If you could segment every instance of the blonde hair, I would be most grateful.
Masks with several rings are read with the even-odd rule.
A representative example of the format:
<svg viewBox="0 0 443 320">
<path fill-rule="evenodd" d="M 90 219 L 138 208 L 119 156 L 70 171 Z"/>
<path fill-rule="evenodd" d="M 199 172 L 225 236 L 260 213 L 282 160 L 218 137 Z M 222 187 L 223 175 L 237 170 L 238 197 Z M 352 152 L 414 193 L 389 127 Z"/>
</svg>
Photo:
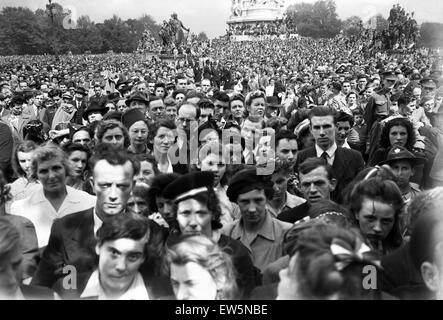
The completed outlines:
<svg viewBox="0 0 443 320">
<path fill-rule="evenodd" d="M 196 263 L 206 269 L 212 277 L 217 287 L 217 300 L 230 300 L 235 299 L 239 296 L 238 291 L 235 274 L 235 270 L 232 263 L 231 256 L 225 252 L 215 243 L 207 237 L 198 235 L 200 236 L 184 236 L 175 244 L 168 248 L 167 261 L 171 264 L 184 265 L 190 262 Z"/>
</svg>

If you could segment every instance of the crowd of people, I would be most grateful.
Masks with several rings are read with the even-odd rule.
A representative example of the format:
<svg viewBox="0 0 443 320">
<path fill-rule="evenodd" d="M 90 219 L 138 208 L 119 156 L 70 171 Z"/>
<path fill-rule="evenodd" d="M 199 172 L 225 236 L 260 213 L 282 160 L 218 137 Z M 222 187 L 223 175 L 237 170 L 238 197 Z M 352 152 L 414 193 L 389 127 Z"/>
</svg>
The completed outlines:
<svg viewBox="0 0 443 320">
<path fill-rule="evenodd" d="M 228 25 L 227 36 L 240 35 L 244 35 L 257 37 L 258 36 L 274 36 L 294 34 L 297 33 L 295 28 L 288 28 L 288 27 L 284 20 L 274 20 L 276 21 L 249 22 L 245 22 L 231 23 Z"/>
<path fill-rule="evenodd" d="M 443 199 L 443 100 L 442 57 L 434 50 L 415 50 L 399 54 L 366 49 L 364 41 L 352 41 L 341 36 L 334 39 L 309 39 L 273 40 L 237 43 L 221 39 L 187 48 L 185 58 L 171 63 L 137 54 L 0 57 L 0 297 L 7 299 L 368 299 L 443 299 L 442 225 L 441 206 Z M 371 281 L 366 281 L 368 266 L 372 268 Z"/>
</svg>

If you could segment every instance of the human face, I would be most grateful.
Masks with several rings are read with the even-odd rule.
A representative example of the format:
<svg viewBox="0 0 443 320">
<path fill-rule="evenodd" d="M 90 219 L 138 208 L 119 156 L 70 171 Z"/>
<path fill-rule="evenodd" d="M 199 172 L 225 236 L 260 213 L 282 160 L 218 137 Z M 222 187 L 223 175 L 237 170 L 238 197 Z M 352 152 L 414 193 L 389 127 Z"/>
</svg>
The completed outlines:
<svg viewBox="0 0 443 320">
<path fill-rule="evenodd" d="M 148 161 L 141 161 L 140 166 L 140 170 L 139 174 L 135 177 L 136 179 L 136 184 L 139 185 L 144 185 L 148 187 L 149 187 L 155 175 L 155 172 L 152 163 Z"/>
<path fill-rule="evenodd" d="M 140 83 L 137 87 L 137 89 L 138 91 L 147 92 L 147 88 L 146 83 Z"/>
<path fill-rule="evenodd" d="M 89 132 L 82 130 L 77 132 L 73 135 L 72 142 L 74 143 L 76 143 L 86 146 L 90 145 L 91 139 Z"/>
<path fill-rule="evenodd" d="M 127 204 L 127 208 L 128 212 L 130 212 L 134 214 L 142 215 L 147 214 L 148 210 L 148 204 L 146 200 L 142 197 L 135 196 L 131 196 L 128 201 Z"/>
<path fill-rule="evenodd" d="M 26 177 L 30 177 L 31 171 L 31 165 L 33 152 L 32 151 L 30 152 L 18 152 L 17 154 L 17 158 L 20 166 L 23 171 L 25 172 L 26 176 Z"/>
<path fill-rule="evenodd" d="M 144 248 L 146 244 L 146 239 L 135 240 L 127 238 L 123 238 L 105 242 L 100 246 L 96 246 L 96 252 L 99 257 L 99 262 L 98 267 L 100 278 L 100 283 L 103 288 L 109 297 L 117 299 L 129 289 L 135 278 L 141 265 L 144 261 Z"/>
<path fill-rule="evenodd" d="M 65 181 L 67 173 L 61 159 L 56 158 L 38 163 L 37 168 L 37 178 L 41 183 L 45 192 L 54 193 L 60 192 L 66 189 Z"/>
<path fill-rule="evenodd" d="M 365 98 L 368 99 L 373 96 L 374 91 L 372 87 L 370 87 L 366 89 L 364 93 Z"/>
<path fill-rule="evenodd" d="M 157 134 L 154 138 L 153 144 L 154 154 L 163 154 L 167 153 L 174 142 L 175 138 L 173 131 L 170 129 L 165 127 L 161 127 L 157 130 Z"/>
<path fill-rule="evenodd" d="M 361 209 L 356 215 L 356 219 L 358 222 L 361 233 L 368 241 L 373 248 L 380 248 L 380 242 L 384 240 L 390 234 L 395 222 L 395 211 L 391 206 L 385 203 L 366 198 L 364 198 Z"/>
<path fill-rule="evenodd" d="M 288 175 L 283 172 L 277 172 L 279 173 L 274 173 L 272 176 L 272 180 L 274 184 L 273 189 L 274 187 L 274 200 L 277 199 L 285 199 L 285 195 L 287 191 Z"/>
<path fill-rule="evenodd" d="M 206 92 L 207 94 L 210 88 L 210 81 L 206 80 L 203 80 L 202 83 L 202 92 L 206 94 Z"/>
<path fill-rule="evenodd" d="M 113 103 L 109 102 L 111 103 L 107 103 L 106 106 L 109 110 L 110 111 L 116 111 L 116 107 Z"/>
<path fill-rule="evenodd" d="M 328 179 L 328 174 L 325 168 L 323 166 L 315 169 L 305 174 L 299 173 L 300 184 L 301 190 L 305 199 L 311 204 L 318 202 L 325 199 L 328 200 L 330 199 L 330 194 L 334 191 L 336 184 L 335 180 L 333 178 L 332 180 Z"/>
<path fill-rule="evenodd" d="M 410 180 L 414 174 L 414 169 L 412 165 L 409 161 L 405 160 L 399 160 L 392 163 L 391 167 L 395 175 L 396 175 L 397 181 L 398 186 L 402 189 L 408 186 L 410 181 Z"/>
<path fill-rule="evenodd" d="M 183 90 L 187 88 L 187 80 L 185 79 L 178 79 L 177 85 L 177 89 Z"/>
<path fill-rule="evenodd" d="M 321 149 L 326 150 L 330 148 L 334 144 L 335 140 L 335 129 L 334 120 L 333 116 L 322 116 L 320 117 L 313 117 L 311 120 L 311 132 L 317 144 Z"/>
<path fill-rule="evenodd" d="M 401 126 L 394 126 L 390 129 L 389 134 L 389 138 L 391 146 L 399 146 L 403 147 L 406 145 L 408 137 L 407 129 L 405 127 Z"/>
<path fill-rule="evenodd" d="M 243 118 L 245 109 L 244 107 L 244 103 L 242 101 L 238 100 L 235 100 L 231 102 L 231 113 L 235 119 L 238 119 Z"/>
<path fill-rule="evenodd" d="M 243 222 L 249 225 L 258 225 L 263 222 L 266 216 L 266 201 L 267 201 L 265 193 L 263 189 L 259 190 L 253 190 L 239 195 L 237 201 L 238 206 L 239 206 Z"/>
<path fill-rule="evenodd" d="M 208 237 L 212 237 L 212 228 L 211 224 L 212 218 L 212 213 L 208 209 L 207 205 L 198 201 L 194 199 L 188 199 L 178 203 L 177 208 L 177 220 L 180 230 L 183 235 L 204 235 Z"/>
<path fill-rule="evenodd" d="M 346 95 L 350 92 L 351 88 L 351 86 L 349 82 L 344 82 L 342 86 L 342 91 L 344 95 Z"/>
<path fill-rule="evenodd" d="M 162 87 L 157 87 L 155 90 L 155 96 L 159 97 L 164 98 L 165 94 L 165 89 Z"/>
<path fill-rule="evenodd" d="M 83 177 L 82 176 L 83 174 L 87 164 L 87 156 L 86 152 L 75 150 L 77 151 L 73 151 L 69 156 L 68 159 L 73 169 L 73 174 L 75 178 Z"/>
<path fill-rule="evenodd" d="M 190 130 L 190 126 L 193 121 L 196 121 L 196 108 L 192 105 L 186 104 L 181 107 L 178 112 L 178 116 L 177 127 L 181 129 L 189 131 Z"/>
<path fill-rule="evenodd" d="M 13 248 L 11 248 L 10 253 L 5 256 L 0 262 L 0 300 L 10 300 L 16 293 L 22 281 L 23 274 L 22 261 L 22 254 L 20 246 L 17 245 Z"/>
<path fill-rule="evenodd" d="M 177 116 L 177 107 L 175 106 L 167 106 L 166 109 L 166 114 L 171 120 L 175 120 Z"/>
<path fill-rule="evenodd" d="M 171 264 L 171 273 L 170 277 L 175 296 L 177 300 L 215 300 L 217 295 L 217 286 L 215 280 L 207 270 L 200 265 L 194 262 L 189 262 L 184 265 Z"/>
<path fill-rule="evenodd" d="M 129 129 L 129 134 L 131 142 L 132 145 L 137 146 L 145 146 L 147 142 L 148 134 L 148 128 L 147 124 L 143 121 L 136 121 Z"/>
<path fill-rule="evenodd" d="M 122 130 L 123 129 L 116 127 L 118 128 L 111 129 L 106 131 L 103 136 L 102 141 L 104 143 L 110 144 L 111 145 L 118 149 L 123 149 L 124 147 L 124 136 Z"/>
<path fill-rule="evenodd" d="M 43 102 L 43 95 L 37 95 L 34 100 L 34 104 L 38 107 L 42 106 Z"/>
<path fill-rule="evenodd" d="M 348 137 L 350 133 L 351 127 L 349 121 L 340 121 L 336 123 L 336 140 L 340 142 L 344 142 Z"/>
<path fill-rule="evenodd" d="M 266 103 L 264 98 L 260 97 L 261 98 L 256 98 L 251 101 L 251 104 L 249 108 L 249 111 L 251 115 L 256 115 L 262 117 L 264 116 L 265 112 Z"/>
<path fill-rule="evenodd" d="M 105 160 L 99 160 L 94 167 L 92 181 L 93 179 L 93 188 L 97 197 L 96 207 L 96 211 L 100 218 L 106 219 L 110 216 L 122 213 L 125 210 L 126 204 L 131 194 L 133 186 L 133 181 L 134 171 L 131 163 L 128 161 L 123 165 L 113 165 Z"/>
<path fill-rule="evenodd" d="M 421 98 L 422 91 L 421 88 L 414 88 L 413 91 L 413 96 L 418 102 Z"/>
<path fill-rule="evenodd" d="M 173 205 L 172 200 L 161 198 L 163 197 L 158 196 L 157 195 L 155 199 L 156 201 L 156 205 L 159 212 L 167 223 L 170 224 L 175 221 L 175 217 L 172 209 Z"/>
<path fill-rule="evenodd" d="M 434 99 L 432 99 L 428 101 L 423 104 L 423 107 L 425 111 L 429 113 L 432 112 L 433 109 L 435 105 L 435 103 Z"/>
<path fill-rule="evenodd" d="M 130 108 L 126 105 L 124 100 L 119 100 L 119 102 L 117 104 L 117 110 L 120 112 L 124 113 L 126 109 Z"/>
<path fill-rule="evenodd" d="M 209 129 L 204 129 L 200 134 L 200 140 L 201 146 L 203 146 L 208 143 L 214 141 L 219 141 L 220 139 L 218 134 L 215 130 Z"/>
<path fill-rule="evenodd" d="M 276 150 L 276 155 L 278 159 L 283 160 L 288 160 L 292 162 L 295 162 L 297 157 L 298 145 L 297 140 L 293 139 L 289 140 L 285 138 L 286 139 L 283 139 L 279 140 Z"/>
<path fill-rule="evenodd" d="M 212 153 L 208 155 L 201 161 L 201 163 L 200 167 L 201 171 L 206 171 L 213 172 L 214 176 L 214 187 L 218 186 L 226 171 L 226 166 L 223 162 L 223 159 L 217 154 Z"/>
<path fill-rule="evenodd" d="M 185 95 L 181 93 L 180 93 L 176 95 L 175 100 L 177 104 L 178 104 L 182 103 L 185 99 Z"/>
<path fill-rule="evenodd" d="M 96 111 L 89 113 L 88 116 L 88 122 L 91 123 L 95 121 L 101 121 L 103 118 L 102 114 L 99 112 L 94 112 Z"/>
<path fill-rule="evenodd" d="M 147 109 L 147 104 L 145 102 L 141 101 L 133 100 L 135 101 L 131 101 L 129 107 L 132 108 L 137 108 L 141 110 L 143 114 L 145 114 Z"/>
<path fill-rule="evenodd" d="M 94 91 L 96 96 L 100 96 L 102 92 L 102 91 L 101 87 L 97 86 L 95 88 L 94 86 Z M 61 91 L 63 92 L 62 88 Z"/>
<path fill-rule="evenodd" d="M 199 121 L 199 125 L 200 125 L 208 121 L 210 116 L 213 117 L 214 115 L 214 109 L 208 108 L 203 108 L 205 109 L 201 109 L 201 111 Z"/>
<path fill-rule="evenodd" d="M 361 115 L 354 115 L 354 120 L 355 124 L 360 125 L 363 121 L 363 116 Z"/>
<path fill-rule="evenodd" d="M 257 138 L 259 134 L 262 129 L 262 124 L 249 121 L 250 120 L 246 119 L 241 130 L 241 136 L 245 139 L 246 145 L 247 147 L 252 149 L 256 138 Z"/>
<path fill-rule="evenodd" d="M 14 104 L 12 108 L 12 111 L 13 115 L 17 115 L 17 116 L 22 114 L 23 105 L 19 104 Z"/>
<path fill-rule="evenodd" d="M 348 105 L 350 106 L 354 106 L 356 103 L 357 99 L 355 94 L 350 94 L 348 97 Z"/>
<path fill-rule="evenodd" d="M 406 117 L 410 119 L 411 119 L 412 115 L 416 108 L 416 101 L 412 101 L 407 105 L 402 105 L 401 108 L 401 113 Z"/>
</svg>

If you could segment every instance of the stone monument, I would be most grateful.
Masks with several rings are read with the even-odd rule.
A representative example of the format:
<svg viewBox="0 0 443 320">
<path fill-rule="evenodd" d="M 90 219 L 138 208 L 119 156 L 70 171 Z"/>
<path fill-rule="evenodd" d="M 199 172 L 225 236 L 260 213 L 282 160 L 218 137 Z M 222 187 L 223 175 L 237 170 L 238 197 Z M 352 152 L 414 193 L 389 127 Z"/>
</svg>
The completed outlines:
<svg viewBox="0 0 443 320">
<path fill-rule="evenodd" d="M 227 23 L 229 28 L 228 32 L 233 40 L 249 40 L 250 37 L 282 34 L 286 33 L 284 20 L 286 7 L 286 0 L 232 0 L 231 11 L 231 15 Z"/>
</svg>

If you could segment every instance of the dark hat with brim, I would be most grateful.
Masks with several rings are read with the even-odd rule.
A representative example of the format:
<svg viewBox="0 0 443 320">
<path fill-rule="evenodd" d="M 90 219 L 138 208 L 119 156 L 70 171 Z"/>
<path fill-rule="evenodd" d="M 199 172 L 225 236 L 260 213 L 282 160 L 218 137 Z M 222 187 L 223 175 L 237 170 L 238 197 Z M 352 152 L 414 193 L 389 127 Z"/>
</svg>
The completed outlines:
<svg viewBox="0 0 443 320">
<path fill-rule="evenodd" d="M 421 80 L 420 83 L 423 87 L 430 88 L 434 89 L 438 87 L 438 80 L 437 80 L 433 78 L 425 78 Z"/>
<path fill-rule="evenodd" d="M 114 92 L 112 93 L 111 93 L 107 96 L 108 100 L 114 103 L 118 101 L 121 97 L 120 93 L 118 92 Z"/>
<path fill-rule="evenodd" d="M 177 203 L 184 200 L 193 198 L 198 194 L 206 192 L 213 188 L 214 178 L 214 174 L 211 172 L 193 172 L 181 176 L 172 182 L 164 189 L 162 194 L 163 198 L 173 200 Z"/>
<path fill-rule="evenodd" d="M 99 112 L 103 115 L 105 115 L 109 110 L 110 109 L 103 104 L 104 103 L 100 104 L 96 101 L 92 101 L 88 107 L 83 114 L 83 118 L 84 120 L 88 120 L 88 115 L 91 113 L 95 112 Z"/>
<path fill-rule="evenodd" d="M 280 107 L 279 99 L 277 97 L 273 96 L 270 96 L 266 97 L 267 106 L 270 107 Z"/>
<path fill-rule="evenodd" d="M 403 160 L 409 161 L 412 165 L 413 166 L 415 166 L 426 163 L 426 158 L 417 157 L 412 153 L 405 148 L 403 147 L 397 146 L 393 146 L 389 151 L 386 160 L 379 163 L 378 165 L 381 166 L 386 164 L 390 165 L 394 162 L 398 161 Z"/>
<path fill-rule="evenodd" d="M 81 87 L 77 87 L 74 91 L 76 93 L 83 94 L 81 95 L 86 96 L 87 94 L 87 92 L 85 88 Z"/>
<path fill-rule="evenodd" d="M 138 101 L 143 102 L 147 105 L 149 105 L 149 97 L 144 93 L 140 91 L 137 91 L 129 96 L 125 103 L 129 106 L 132 101 Z"/>
</svg>

